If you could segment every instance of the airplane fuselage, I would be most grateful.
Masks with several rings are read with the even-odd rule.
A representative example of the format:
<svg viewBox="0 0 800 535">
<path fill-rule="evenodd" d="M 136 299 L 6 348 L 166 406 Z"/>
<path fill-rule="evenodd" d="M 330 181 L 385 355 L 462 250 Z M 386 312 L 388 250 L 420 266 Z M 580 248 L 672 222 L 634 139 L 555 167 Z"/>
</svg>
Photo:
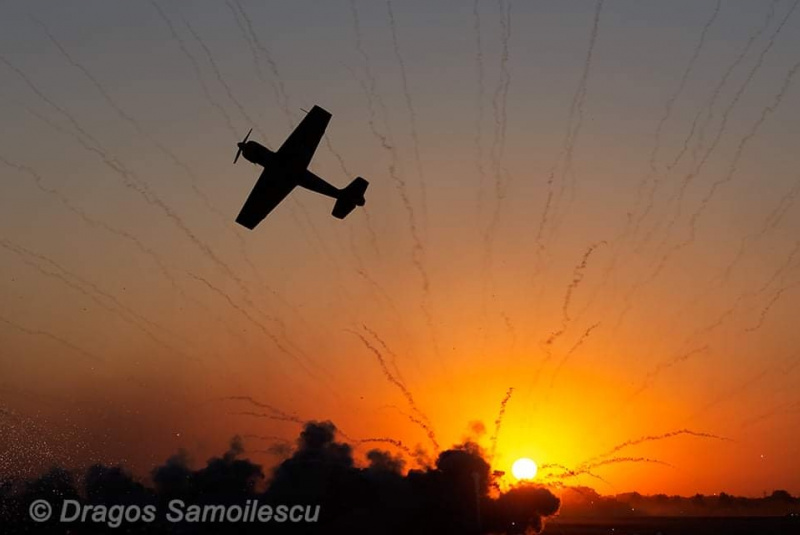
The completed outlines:
<svg viewBox="0 0 800 535">
<path fill-rule="evenodd" d="M 236 222 L 246 228 L 252 230 L 288 196 L 297 186 L 336 199 L 331 214 L 334 218 L 343 219 L 357 207 L 366 204 L 364 195 L 369 183 L 362 177 L 357 177 L 343 188 L 337 188 L 312 172 L 308 168 L 316 150 L 325 133 L 331 114 L 318 106 L 314 106 L 294 129 L 277 151 L 273 151 L 254 141 L 249 141 L 252 128 L 241 142 L 237 143 L 238 149 L 233 161 L 234 165 L 241 156 L 250 162 L 264 168 L 236 218 Z"/>
<path fill-rule="evenodd" d="M 275 153 L 264 146 L 254 141 L 249 141 L 246 143 L 240 143 L 239 145 L 242 151 L 242 155 L 244 158 L 252 163 L 265 167 L 273 160 Z"/>
<path fill-rule="evenodd" d="M 281 155 L 254 141 L 249 141 L 241 145 L 242 155 L 246 160 L 266 168 L 269 165 L 282 169 L 288 174 L 296 177 L 296 184 L 310 190 L 337 199 L 342 190 L 333 186 L 329 183 L 309 170 L 304 168 L 293 168 L 292 161 L 286 158 L 281 158 Z"/>
</svg>

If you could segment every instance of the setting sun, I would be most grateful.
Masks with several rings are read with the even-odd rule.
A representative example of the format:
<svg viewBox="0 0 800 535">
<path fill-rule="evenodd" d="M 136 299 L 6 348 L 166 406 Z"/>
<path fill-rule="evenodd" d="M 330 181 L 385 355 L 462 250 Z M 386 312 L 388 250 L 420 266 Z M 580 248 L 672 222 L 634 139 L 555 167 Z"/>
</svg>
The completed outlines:
<svg viewBox="0 0 800 535">
<path fill-rule="evenodd" d="M 535 462 L 528 458 L 519 458 L 512 466 L 512 474 L 519 480 L 531 480 L 535 478 L 537 471 L 537 466 Z"/>
</svg>

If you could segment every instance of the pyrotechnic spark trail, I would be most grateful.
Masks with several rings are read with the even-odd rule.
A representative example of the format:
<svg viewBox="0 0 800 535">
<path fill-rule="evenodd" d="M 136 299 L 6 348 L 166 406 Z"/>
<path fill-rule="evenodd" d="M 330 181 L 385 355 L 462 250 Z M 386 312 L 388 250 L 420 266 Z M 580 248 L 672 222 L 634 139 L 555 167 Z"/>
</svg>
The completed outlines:
<svg viewBox="0 0 800 535">
<path fill-rule="evenodd" d="M 366 348 L 375 355 L 380 365 L 382 371 L 388 382 L 397 388 L 402 394 L 412 411 L 421 417 L 417 418 L 412 415 L 406 415 L 410 420 L 420 426 L 425 432 L 437 452 L 439 451 L 439 445 L 429 419 L 419 408 L 412 394 L 403 384 L 400 380 L 393 375 L 386 365 L 386 361 L 382 353 L 374 346 L 361 334 L 356 331 L 348 329 L 345 331 L 359 338 Z"/>
<path fill-rule="evenodd" d="M 157 344 L 185 359 L 196 360 L 162 339 L 152 331 L 150 327 L 162 329 L 151 321 L 136 313 L 123 304 L 115 297 L 100 289 L 92 283 L 66 270 L 48 258 L 33 252 L 0 238 L 0 247 L 14 253 L 27 265 L 47 277 L 59 280 L 91 300 L 105 310 L 119 317 L 124 321 L 140 330 Z M 46 269 L 45 265 L 49 266 L 55 270 Z"/>
<path fill-rule="evenodd" d="M 28 108 L 26 110 L 62 134 L 70 136 L 87 151 L 98 157 L 103 164 L 119 176 L 124 186 L 135 192 L 148 204 L 160 210 L 185 236 L 195 246 L 220 269 L 235 281 L 244 294 L 249 294 L 248 290 L 241 279 L 214 252 L 191 231 L 180 216 L 160 199 L 148 186 L 131 171 L 124 167 L 120 161 L 110 155 L 100 142 L 83 128 L 68 111 L 57 105 L 39 90 L 22 72 L 14 68 L 19 75 L 40 98 L 68 119 L 75 127 L 78 132 L 70 132 L 43 116 Z M 256 307 L 251 300 L 247 298 L 248 305 Z M 3 61 L 2 55 L 0 61 Z"/>
<path fill-rule="evenodd" d="M 475 136 L 474 140 L 476 153 L 476 157 L 475 161 L 478 173 L 479 180 L 478 185 L 478 202 L 477 207 L 479 217 L 482 213 L 483 205 L 484 189 L 488 178 L 483 163 L 484 152 L 483 147 L 483 132 L 485 88 L 485 76 L 480 21 L 479 4 L 479 0 L 475 0 L 473 6 L 473 25 L 476 36 L 476 60 L 477 82 L 477 91 L 476 104 L 477 108 L 475 128 Z"/>
<path fill-rule="evenodd" d="M 734 71 L 741 63 L 747 55 L 755 42 L 767 29 L 774 18 L 776 6 L 780 0 L 772 0 L 770 7 L 762 24 L 757 31 L 751 34 L 743 48 L 734 60 L 727 68 L 706 101 L 698 110 L 694 117 L 690 128 L 684 140 L 681 148 L 673 159 L 671 163 L 667 165 L 667 170 L 674 168 L 682 158 L 689 147 L 691 140 L 694 136 L 695 131 L 699 131 L 697 135 L 699 139 L 703 139 L 705 129 L 709 122 L 713 119 L 714 113 L 714 108 L 724 86 Z M 697 125 L 700 118 L 705 112 L 705 116 L 703 122 L 698 129 Z"/>
<path fill-rule="evenodd" d="M 233 412 L 227 414 L 234 416 L 249 416 L 259 418 L 263 418 L 278 421 L 284 421 L 296 423 L 302 425 L 307 423 L 298 417 L 294 416 L 284 416 L 273 414 L 260 413 L 249 411 L 243 411 L 241 412 Z"/>
<path fill-rule="evenodd" d="M 696 166 L 685 175 L 681 182 L 677 192 L 673 197 L 675 204 L 675 209 L 665 228 L 662 246 L 670 238 L 671 231 L 681 214 L 685 194 L 690 184 L 699 174 L 717 147 L 725 131 L 731 115 L 744 93 L 762 66 L 765 58 L 771 50 L 784 27 L 800 3 L 800 0 L 796 0 L 771 35 L 769 40 L 759 55 L 756 61 L 724 111 L 715 135 L 710 145 L 704 152 Z M 779 105 L 782 96 L 783 88 L 788 87 L 799 66 L 796 64 L 787 74 L 777 101 Z M 654 228 L 643 238 L 642 243 L 648 242 L 654 232 Z"/>
<path fill-rule="evenodd" d="M 402 89 L 406 106 L 409 116 L 413 149 L 419 182 L 420 194 L 420 203 L 422 215 L 423 228 L 427 228 L 428 212 L 426 186 L 419 147 L 420 146 L 417 125 L 417 116 L 409 87 L 405 62 L 401 54 L 397 34 L 397 26 L 392 6 L 391 0 L 387 0 L 387 8 L 388 16 L 392 38 L 393 50 L 400 70 Z"/>
<path fill-rule="evenodd" d="M 556 380 L 561 370 L 570 358 L 588 339 L 593 331 L 601 325 L 600 321 L 587 328 L 576 342 L 564 355 L 557 364 L 555 369 L 552 375 L 549 387 L 549 391 L 551 391 Z"/>
<path fill-rule="evenodd" d="M 547 190 L 543 211 L 534 241 L 537 253 L 537 267 L 534 279 L 538 276 L 540 257 L 545 248 L 544 233 L 549 222 L 551 211 L 556 211 L 565 187 L 565 180 L 571 169 L 575 147 L 583 122 L 584 106 L 588 85 L 588 80 L 598 32 L 600 17 L 604 0 L 598 0 L 595 9 L 587 54 L 576 90 L 570 105 L 566 130 L 559 156 L 549 171 L 546 184 Z M 554 187 L 558 167 L 562 168 L 559 178 L 559 192 L 557 196 Z"/>
<path fill-rule="evenodd" d="M 671 258 L 677 253 L 694 242 L 695 238 L 697 221 L 707 207 L 719 187 L 732 180 L 744 150 L 766 120 L 780 105 L 793 80 L 800 68 L 800 62 L 796 62 L 787 73 L 779 90 L 772 102 L 763 109 L 759 117 L 740 141 L 726 175 L 713 183 L 709 191 L 701 201 L 699 206 L 691 216 L 689 222 L 689 236 L 673 246 L 662 255 L 648 279 L 643 282 L 642 286 L 651 282 L 662 272 Z M 680 205 L 683 198 L 683 192 L 689 181 L 696 176 L 702 165 L 716 146 L 721 136 L 722 127 L 719 128 L 717 136 L 698 167 L 684 179 L 681 192 L 678 198 L 678 209 L 667 227 L 667 236 L 674 225 L 680 212 Z M 727 112 L 731 110 L 730 106 L 723 119 L 723 123 L 727 121 Z M 800 0 L 792 7 L 799 5 Z M 736 100 L 741 94 L 737 94 Z"/>
<path fill-rule="evenodd" d="M 492 105 L 495 125 L 493 142 L 490 153 L 492 166 L 495 179 L 495 192 L 494 207 L 483 237 L 484 247 L 484 273 L 483 277 L 484 283 L 483 293 L 486 293 L 493 280 L 493 262 L 494 244 L 502 210 L 502 205 L 505 198 L 509 184 L 508 172 L 503 165 L 505 154 L 507 127 L 507 101 L 511 78 L 508 67 L 509 55 L 509 43 L 511 35 L 511 5 L 499 0 L 501 37 L 500 79 L 492 99 Z M 485 295 L 481 299 L 486 302 Z"/>
<path fill-rule="evenodd" d="M 775 229 L 782 221 L 786 215 L 793 206 L 795 201 L 800 193 L 800 179 L 798 179 L 784 196 L 779 201 L 777 206 L 767 217 L 759 230 L 742 238 L 739 249 L 734 257 L 726 267 L 720 280 L 720 284 L 727 282 L 731 275 L 732 271 L 736 268 L 748 249 L 749 245 L 759 240 L 770 231 Z"/>
<path fill-rule="evenodd" d="M 197 187 L 198 178 L 194 172 L 167 147 L 147 132 L 141 124 L 120 106 L 105 87 L 84 65 L 76 60 L 56 38 L 45 24 L 38 19 L 32 18 L 41 27 L 47 36 L 67 62 L 82 73 L 92 84 L 107 103 L 121 119 L 133 127 L 140 136 L 148 141 L 162 153 L 168 160 L 181 169 L 189 177 L 190 186 L 193 192 L 209 210 L 226 220 L 227 218 L 211 201 L 209 197 Z"/>
<path fill-rule="evenodd" d="M 240 134 L 234 126 L 230 116 L 222 105 L 213 98 L 210 90 L 205 81 L 197 59 L 189 50 L 184 39 L 180 36 L 171 20 L 157 3 L 153 0 L 149 1 L 157 12 L 162 20 L 167 26 L 172 36 L 175 40 L 183 53 L 190 63 L 204 95 L 209 104 L 218 111 L 224 120 L 226 126 L 234 139 L 238 139 Z"/>
<path fill-rule="evenodd" d="M 258 126 L 258 122 L 251 117 L 244 106 L 234 94 L 231 88 L 222 75 L 215 59 L 209 48 L 205 42 L 186 19 L 182 19 L 182 21 L 193 38 L 197 41 L 204 53 L 208 62 L 211 67 L 218 82 L 223 88 L 230 101 L 234 104 L 238 111 L 248 124 L 252 125 L 267 145 L 271 145 L 265 132 Z"/>
<path fill-rule="evenodd" d="M 294 123 L 291 114 L 286 106 L 274 77 L 268 80 L 262 68 L 261 62 L 259 59 L 259 52 L 256 44 L 254 40 L 255 36 L 250 23 L 239 2 L 234 3 L 230 0 L 224 0 L 232 14 L 235 22 L 250 50 L 256 74 L 263 84 L 270 86 L 274 94 L 276 101 L 281 108 L 289 123 L 290 128 L 294 128 Z"/>
<path fill-rule="evenodd" d="M 233 0 L 233 1 L 246 25 L 247 31 L 252 42 L 267 64 L 273 79 L 272 83 L 275 85 L 278 98 L 278 103 L 292 126 L 292 115 L 290 111 L 289 98 L 284 83 L 272 54 L 259 38 L 258 33 L 254 29 L 252 21 L 246 10 L 239 0 Z"/>
<path fill-rule="evenodd" d="M 707 344 L 706 345 L 681 353 L 669 359 L 662 361 L 654 367 L 654 369 L 647 373 L 640 386 L 626 401 L 626 405 L 647 389 L 652 386 L 659 375 L 664 371 L 682 362 L 684 362 L 696 356 L 710 352 L 711 346 Z"/>
<path fill-rule="evenodd" d="M 390 357 L 390 363 L 395 376 L 401 384 L 405 387 L 406 385 L 398 366 L 398 356 L 378 334 L 374 330 L 370 329 L 367 325 L 363 324 L 362 328 L 374 338 L 382 346 L 384 350 Z"/>
<path fill-rule="evenodd" d="M 702 28 L 697 44 L 694 49 L 677 87 L 675 91 L 667 101 L 664 108 L 664 112 L 656 128 L 655 138 L 655 142 L 649 158 L 649 165 L 652 172 L 656 173 L 656 160 L 660 149 L 662 132 L 664 127 L 671 116 L 674 105 L 677 100 L 681 95 L 699 57 L 704 47 L 709 30 L 716 20 L 721 9 L 722 0 L 717 0 L 711 15 Z"/>
<path fill-rule="evenodd" d="M 414 452 L 400 440 L 389 438 L 385 438 L 379 437 L 377 438 L 369 438 L 359 439 L 358 442 L 359 444 L 380 443 L 385 444 L 389 444 L 393 445 L 404 452 L 411 458 L 415 458 L 416 456 Z"/>
<path fill-rule="evenodd" d="M 228 396 L 221 398 L 221 400 L 234 401 L 245 401 L 256 407 L 269 410 L 276 415 L 288 418 L 300 418 L 295 415 L 290 414 L 272 405 L 261 402 L 250 396 Z"/>
<path fill-rule="evenodd" d="M 515 389 L 511 386 L 507 391 L 500 405 L 499 413 L 494 423 L 494 431 L 490 439 L 491 446 L 490 455 L 490 462 L 493 462 L 495 457 L 497 444 L 502 423 L 506 411 L 506 407 Z"/>
<path fill-rule="evenodd" d="M 796 282 L 780 288 L 773 294 L 773 295 L 761 311 L 757 322 L 753 325 L 745 329 L 745 332 L 753 332 L 760 329 L 764 324 L 769 313 L 774 306 L 784 294 L 797 287 L 800 286 L 800 282 Z"/>
<path fill-rule="evenodd" d="M 0 322 L 1 322 L 19 331 L 31 336 L 37 336 L 46 338 L 54 341 L 69 349 L 73 352 L 78 354 L 92 362 L 104 362 L 105 359 L 86 350 L 76 345 L 60 336 L 48 331 L 26 327 L 4 316 L 0 316 Z"/>
<path fill-rule="evenodd" d="M 228 294 L 215 286 L 206 279 L 193 273 L 187 272 L 188 276 L 203 284 L 210 290 L 225 300 L 229 305 L 243 316 L 273 342 L 274 345 L 284 354 L 289 357 L 294 361 L 311 377 L 318 380 L 321 378 L 308 367 L 314 363 L 306 363 L 305 359 L 298 355 L 283 343 L 279 339 L 276 335 L 263 324 L 255 318 L 249 312 L 232 300 Z"/>
<path fill-rule="evenodd" d="M 763 109 L 759 117 L 740 141 L 737 147 L 727 173 L 721 178 L 714 182 L 709 190 L 701 201 L 699 206 L 691 216 L 689 221 L 690 235 L 687 240 L 681 243 L 681 247 L 689 244 L 694 241 L 696 234 L 697 221 L 708 206 L 719 188 L 732 180 L 738 169 L 739 162 L 745 149 L 750 141 L 754 138 L 765 121 L 771 115 L 780 107 L 786 93 L 790 87 L 794 77 L 800 68 L 800 62 L 797 62 L 787 74 L 778 93 L 774 97 L 772 102 Z"/>
<path fill-rule="evenodd" d="M 710 433 L 693 431 L 689 429 L 682 429 L 655 435 L 650 435 L 625 441 L 615 446 L 609 450 L 590 459 L 579 465 L 579 467 L 583 467 L 597 461 L 611 456 L 626 448 L 648 442 L 659 441 L 683 435 L 688 436 L 726 441 L 731 441 L 731 439 Z"/>
<path fill-rule="evenodd" d="M 422 286 L 423 297 L 420 306 L 429 329 L 434 352 L 441 359 L 438 339 L 431 311 L 430 296 L 430 279 L 425 264 L 425 250 L 420 234 L 415 210 L 411 201 L 406 182 L 397 172 L 398 160 L 396 150 L 390 139 L 388 118 L 385 105 L 376 90 L 377 80 L 372 72 L 370 58 L 363 47 L 358 11 L 354 0 L 350 1 L 355 39 L 355 47 L 363 59 L 369 85 L 360 84 L 367 98 L 369 114 L 369 125 L 373 134 L 390 157 L 390 162 L 388 168 L 389 174 L 401 199 L 407 216 L 412 242 L 412 262 L 420 277 Z M 385 135 L 379 132 L 375 123 L 375 102 L 379 105 L 383 111 L 385 127 L 387 131 Z"/>
</svg>

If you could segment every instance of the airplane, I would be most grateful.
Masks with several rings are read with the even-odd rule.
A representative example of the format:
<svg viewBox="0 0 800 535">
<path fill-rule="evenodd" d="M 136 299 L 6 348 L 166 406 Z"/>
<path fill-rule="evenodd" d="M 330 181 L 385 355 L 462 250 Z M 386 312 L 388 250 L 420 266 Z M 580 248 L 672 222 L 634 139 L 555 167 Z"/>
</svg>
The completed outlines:
<svg viewBox="0 0 800 535">
<path fill-rule="evenodd" d="M 332 116 L 329 112 L 315 105 L 302 120 L 277 151 L 273 151 L 254 141 L 248 141 L 252 128 L 243 140 L 237 144 L 238 148 L 234 161 L 234 165 L 241 155 L 247 160 L 264 168 L 259 178 L 244 204 L 236 219 L 237 223 L 251 230 L 255 228 L 295 187 L 299 186 L 335 199 L 332 215 L 339 219 L 343 219 L 357 206 L 364 206 L 365 202 L 364 194 L 369 184 L 364 178 L 358 177 L 342 189 L 337 188 L 307 169 L 310 162 Z"/>
</svg>

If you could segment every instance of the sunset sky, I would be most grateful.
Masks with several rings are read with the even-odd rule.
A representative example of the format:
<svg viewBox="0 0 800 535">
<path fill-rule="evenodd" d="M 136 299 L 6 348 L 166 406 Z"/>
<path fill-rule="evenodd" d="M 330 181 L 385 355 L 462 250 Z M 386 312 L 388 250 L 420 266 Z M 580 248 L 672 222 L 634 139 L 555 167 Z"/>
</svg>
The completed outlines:
<svg viewBox="0 0 800 535">
<path fill-rule="evenodd" d="M 430 454 L 470 437 L 490 451 L 497 432 L 494 468 L 507 471 L 518 457 L 574 469 L 602 459 L 630 458 L 591 468 L 592 475 L 553 480 L 604 492 L 761 494 L 780 488 L 800 495 L 800 240 L 800 10 L 797 1 L 575 1 L 213 2 L 52 2 L 0 1 L 0 476 L 30 476 L 53 464 L 122 463 L 141 476 L 182 447 L 198 462 L 225 450 L 231 437 L 239 433 L 251 458 L 269 467 L 281 459 L 266 451 L 272 443 L 295 439 L 303 420 L 332 420 L 350 441 L 387 437 Z M 253 232 L 233 223 L 260 170 L 242 159 L 233 167 L 236 144 L 253 127 L 252 139 L 276 150 L 306 110 L 317 104 L 334 115 L 310 168 L 340 188 L 359 175 L 370 181 L 366 206 L 342 221 L 330 217 L 333 200 L 299 188 Z M 614 447 L 683 430 L 677 436 Z M 495 423 L 510 387 L 499 431 Z"/>
</svg>

